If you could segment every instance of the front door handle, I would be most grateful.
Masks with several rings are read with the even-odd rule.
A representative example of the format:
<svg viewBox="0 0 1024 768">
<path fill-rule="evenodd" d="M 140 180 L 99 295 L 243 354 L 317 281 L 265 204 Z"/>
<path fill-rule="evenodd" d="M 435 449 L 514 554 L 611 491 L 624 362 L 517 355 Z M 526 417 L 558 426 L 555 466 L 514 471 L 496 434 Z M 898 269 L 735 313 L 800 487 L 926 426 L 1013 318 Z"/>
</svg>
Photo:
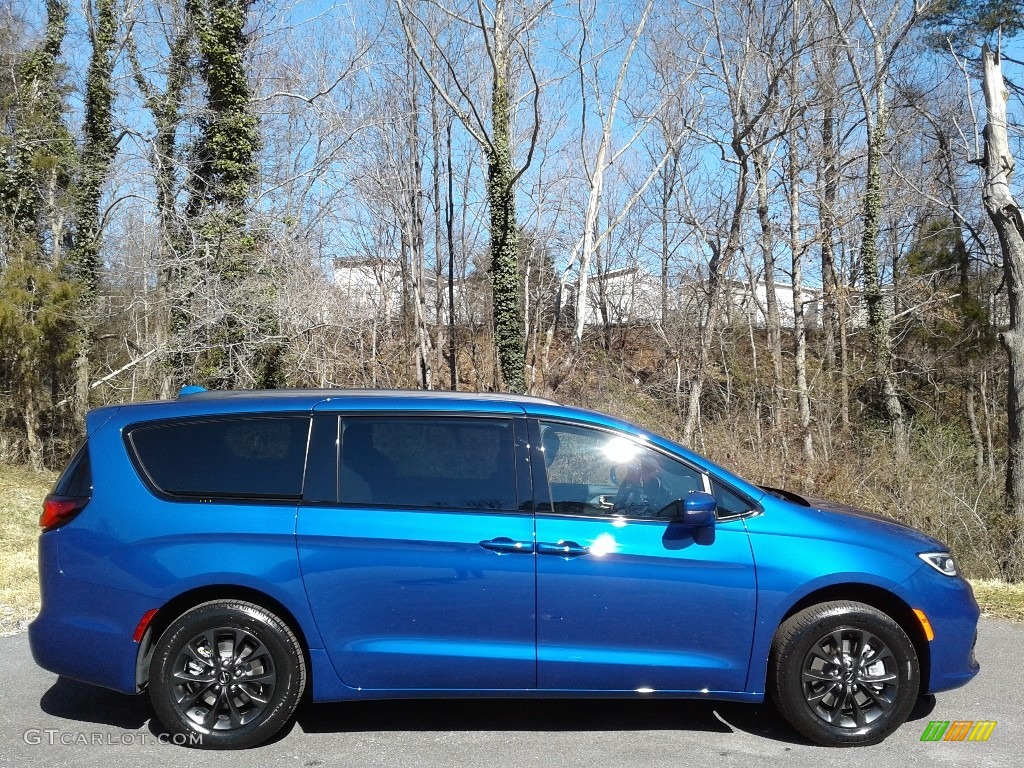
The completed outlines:
<svg viewBox="0 0 1024 768">
<path fill-rule="evenodd" d="M 484 548 L 499 553 L 525 553 L 532 554 L 534 551 L 534 545 L 532 541 L 517 541 L 507 537 L 500 537 L 492 539 L 480 541 L 479 545 Z"/>
<path fill-rule="evenodd" d="M 570 541 L 560 541 L 556 543 L 542 542 L 537 544 L 537 550 L 539 554 L 554 555 L 563 557 L 567 559 L 573 558 L 589 554 L 589 548 Z"/>
</svg>

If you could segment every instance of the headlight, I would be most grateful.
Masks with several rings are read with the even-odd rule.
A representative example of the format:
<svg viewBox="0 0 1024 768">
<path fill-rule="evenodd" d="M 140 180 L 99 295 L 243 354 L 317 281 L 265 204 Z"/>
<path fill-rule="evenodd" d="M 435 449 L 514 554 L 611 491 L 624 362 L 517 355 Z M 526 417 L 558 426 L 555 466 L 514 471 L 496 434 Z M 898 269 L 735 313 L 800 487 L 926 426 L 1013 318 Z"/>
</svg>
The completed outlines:
<svg viewBox="0 0 1024 768">
<path fill-rule="evenodd" d="M 958 571 L 954 559 L 950 553 L 946 552 L 939 552 L 937 553 L 921 553 L 917 556 L 926 563 L 944 575 L 952 577 L 957 575 Z"/>
</svg>

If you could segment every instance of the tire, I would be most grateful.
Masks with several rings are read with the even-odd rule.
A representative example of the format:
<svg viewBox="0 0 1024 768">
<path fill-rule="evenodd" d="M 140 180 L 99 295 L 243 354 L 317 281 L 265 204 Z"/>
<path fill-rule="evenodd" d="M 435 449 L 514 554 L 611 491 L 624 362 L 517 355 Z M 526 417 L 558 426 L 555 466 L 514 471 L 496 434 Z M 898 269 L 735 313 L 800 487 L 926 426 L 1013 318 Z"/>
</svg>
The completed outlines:
<svg viewBox="0 0 1024 768">
<path fill-rule="evenodd" d="M 859 746 L 879 743 L 906 721 L 914 705 L 920 689 L 920 675 L 917 655 L 912 642 L 904 631 L 891 617 L 868 605 L 849 601 L 836 601 L 812 606 L 790 617 L 779 627 L 773 643 L 769 665 L 768 690 L 782 716 L 798 731 L 812 741 L 827 746 Z"/>
<path fill-rule="evenodd" d="M 209 749 L 245 748 L 255 746 L 274 736 L 291 718 L 306 686 L 306 666 L 301 643 L 283 620 L 253 603 L 231 600 L 220 600 L 199 604 L 172 622 L 156 643 L 150 669 L 150 696 L 155 713 L 177 743 Z"/>
</svg>

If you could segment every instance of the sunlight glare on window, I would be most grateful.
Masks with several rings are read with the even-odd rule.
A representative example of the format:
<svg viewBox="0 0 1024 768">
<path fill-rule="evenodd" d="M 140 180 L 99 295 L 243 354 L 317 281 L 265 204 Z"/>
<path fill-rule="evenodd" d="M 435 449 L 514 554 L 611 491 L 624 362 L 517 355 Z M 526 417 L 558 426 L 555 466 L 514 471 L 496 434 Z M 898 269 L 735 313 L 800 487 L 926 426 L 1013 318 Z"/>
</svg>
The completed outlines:
<svg viewBox="0 0 1024 768">
<path fill-rule="evenodd" d="M 616 436 L 608 440 L 602 448 L 604 455 L 614 464 L 624 464 L 633 461 L 637 456 L 641 448 L 625 438 Z"/>
</svg>

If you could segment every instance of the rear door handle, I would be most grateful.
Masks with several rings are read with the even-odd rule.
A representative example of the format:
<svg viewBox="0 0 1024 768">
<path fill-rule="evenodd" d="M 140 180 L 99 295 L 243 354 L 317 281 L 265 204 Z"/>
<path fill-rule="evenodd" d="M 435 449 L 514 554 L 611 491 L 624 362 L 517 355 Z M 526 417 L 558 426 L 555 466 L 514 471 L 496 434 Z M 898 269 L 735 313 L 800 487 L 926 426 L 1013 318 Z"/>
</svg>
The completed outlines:
<svg viewBox="0 0 1024 768">
<path fill-rule="evenodd" d="M 537 550 L 539 554 L 552 555 L 560 556 L 569 559 L 589 554 L 589 548 L 572 541 L 560 541 L 556 543 L 542 542 L 537 544 Z"/>
<path fill-rule="evenodd" d="M 479 545 L 484 548 L 499 553 L 525 553 L 532 554 L 534 551 L 534 545 L 532 541 L 517 541 L 507 537 L 500 537 L 492 539 L 480 541 Z"/>
</svg>

